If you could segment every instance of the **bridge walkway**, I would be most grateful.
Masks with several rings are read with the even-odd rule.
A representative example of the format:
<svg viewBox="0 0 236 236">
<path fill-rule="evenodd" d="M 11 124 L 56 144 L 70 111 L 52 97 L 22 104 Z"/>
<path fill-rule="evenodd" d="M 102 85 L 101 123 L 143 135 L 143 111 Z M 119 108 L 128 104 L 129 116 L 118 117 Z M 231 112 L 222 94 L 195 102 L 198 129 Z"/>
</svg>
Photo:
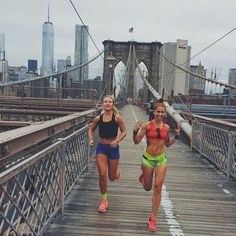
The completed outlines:
<svg viewBox="0 0 236 236">
<path fill-rule="evenodd" d="M 161 207 L 158 214 L 158 219 L 159 231 L 155 233 L 147 232 L 147 220 L 151 211 L 151 192 L 145 192 L 138 181 L 138 177 L 140 173 L 140 160 L 146 144 L 143 142 L 135 146 L 132 140 L 132 131 L 135 121 L 134 114 L 138 119 L 147 120 L 147 115 L 139 108 L 135 106 L 127 105 L 121 111 L 128 129 L 128 134 L 124 141 L 120 144 L 121 152 L 121 158 L 120 165 L 122 177 L 118 182 L 108 182 L 108 190 L 110 198 L 110 203 L 109 210 L 104 214 L 97 213 L 96 210 L 100 197 L 98 183 L 98 176 L 96 168 L 95 161 L 91 164 L 89 172 L 82 178 L 78 180 L 72 192 L 66 200 L 65 211 L 63 217 L 57 217 L 48 228 L 44 235 L 51 236 L 74 236 L 93 235 L 114 236 L 121 235 L 125 236 L 146 235 L 183 235 L 192 236 L 196 235 L 207 236 L 236 236 L 236 182 L 232 180 L 227 181 L 226 177 L 207 161 L 203 159 L 180 140 L 167 149 L 168 161 L 168 169 L 163 192 Z"/>
</svg>

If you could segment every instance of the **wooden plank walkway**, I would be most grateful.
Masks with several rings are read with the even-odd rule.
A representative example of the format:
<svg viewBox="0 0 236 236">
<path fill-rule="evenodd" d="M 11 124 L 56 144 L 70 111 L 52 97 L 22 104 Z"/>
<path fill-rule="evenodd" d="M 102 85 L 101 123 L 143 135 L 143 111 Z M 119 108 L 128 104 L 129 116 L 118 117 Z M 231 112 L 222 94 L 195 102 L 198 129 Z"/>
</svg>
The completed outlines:
<svg viewBox="0 0 236 236">
<path fill-rule="evenodd" d="M 100 197 L 98 183 L 98 177 L 95 162 L 93 162 L 88 173 L 76 183 L 74 190 L 66 200 L 65 213 L 63 217 L 55 219 L 48 228 L 44 235 L 51 236 L 69 236 L 98 235 L 109 236 L 162 235 L 173 235 L 178 236 L 182 235 L 191 236 L 197 235 L 206 236 L 212 235 L 217 236 L 236 236 L 236 182 L 231 180 L 227 181 L 224 175 L 218 171 L 208 162 L 200 157 L 187 146 L 179 140 L 167 150 L 168 164 L 168 169 L 164 187 L 161 208 L 158 214 L 158 219 L 159 231 L 152 233 L 147 231 L 147 220 L 151 211 L 151 198 L 152 192 L 145 192 L 138 181 L 138 177 L 140 173 L 140 165 L 141 157 L 146 143 L 143 142 L 135 146 L 132 140 L 132 129 L 135 123 L 134 114 L 138 119 L 147 120 L 147 115 L 139 108 L 135 106 L 127 105 L 121 111 L 128 129 L 128 135 L 121 144 L 121 158 L 120 165 L 122 177 L 120 181 L 114 182 L 108 182 L 108 190 L 110 198 L 110 203 L 109 210 L 104 214 L 97 213 L 96 210 Z"/>
</svg>

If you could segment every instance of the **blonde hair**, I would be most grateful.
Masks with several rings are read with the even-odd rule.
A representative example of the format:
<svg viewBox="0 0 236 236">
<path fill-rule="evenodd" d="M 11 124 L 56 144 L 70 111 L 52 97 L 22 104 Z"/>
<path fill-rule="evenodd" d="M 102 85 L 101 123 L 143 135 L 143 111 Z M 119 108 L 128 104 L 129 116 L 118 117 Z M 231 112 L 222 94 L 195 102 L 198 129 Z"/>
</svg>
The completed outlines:
<svg viewBox="0 0 236 236">
<path fill-rule="evenodd" d="M 103 102 L 105 98 L 110 98 L 112 101 L 113 105 L 112 110 L 114 113 L 115 114 L 119 114 L 119 112 L 116 106 L 115 105 L 115 101 L 114 96 L 110 95 L 107 95 L 103 97 Z"/>
</svg>

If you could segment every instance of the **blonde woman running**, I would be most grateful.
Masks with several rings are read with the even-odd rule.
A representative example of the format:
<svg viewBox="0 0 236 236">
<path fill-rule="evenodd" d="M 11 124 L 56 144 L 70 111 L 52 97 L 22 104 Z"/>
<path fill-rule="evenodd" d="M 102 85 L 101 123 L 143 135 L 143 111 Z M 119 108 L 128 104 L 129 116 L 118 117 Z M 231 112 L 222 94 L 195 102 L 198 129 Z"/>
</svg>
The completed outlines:
<svg viewBox="0 0 236 236">
<path fill-rule="evenodd" d="M 102 213 L 106 212 L 109 205 L 108 199 L 107 182 L 107 174 L 111 181 L 118 180 L 120 177 L 120 172 L 118 167 L 119 163 L 120 156 L 119 149 L 119 143 L 123 140 L 127 133 L 125 124 L 121 116 L 118 112 L 114 105 L 114 100 L 112 96 L 108 95 L 103 98 L 103 113 L 95 117 L 89 129 L 89 133 L 90 145 L 94 145 L 94 131 L 98 126 L 99 132 L 99 142 L 96 149 L 96 158 L 97 166 L 99 177 L 99 184 L 101 195 L 101 201 L 98 208 L 98 212 Z M 118 135 L 118 128 L 121 131 Z"/>
</svg>

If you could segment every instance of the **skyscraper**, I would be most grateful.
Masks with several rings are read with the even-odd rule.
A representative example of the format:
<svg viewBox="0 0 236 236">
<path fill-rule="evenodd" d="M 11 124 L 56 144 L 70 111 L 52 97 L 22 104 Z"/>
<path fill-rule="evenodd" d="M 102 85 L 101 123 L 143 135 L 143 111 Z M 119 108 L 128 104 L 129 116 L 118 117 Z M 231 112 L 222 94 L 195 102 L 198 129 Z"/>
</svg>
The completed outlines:
<svg viewBox="0 0 236 236">
<path fill-rule="evenodd" d="M 5 34 L 1 33 L 0 34 L 0 60 L 5 59 Z"/>
<path fill-rule="evenodd" d="M 61 72 L 66 70 L 66 60 L 64 59 L 58 59 L 57 62 L 57 72 Z"/>
<path fill-rule="evenodd" d="M 184 95 L 188 94 L 189 84 L 189 74 L 177 68 L 170 63 L 162 57 L 160 59 L 160 82 L 159 93 L 161 94 L 164 88 L 164 98 L 166 99 L 173 91 L 173 95 L 183 94 Z M 181 66 L 189 71 L 190 65 L 190 58 L 191 48 L 188 44 L 187 40 L 178 39 L 176 43 L 171 42 L 163 44 L 161 50 L 162 54 L 176 64 Z"/>
<path fill-rule="evenodd" d="M 8 62 L 5 60 L 0 60 L 0 83 L 4 83 L 8 81 Z"/>
<path fill-rule="evenodd" d="M 236 68 L 230 68 L 229 70 L 229 74 L 228 83 L 234 85 L 236 85 Z M 230 92 L 232 95 L 236 95 L 236 90 L 235 89 L 231 89 Z"/>
<path fill-rule="evenodd" d="M 49 9 L 48 12 L 48 21 L 44 22 L 42 30 L 43 30 L 42 35 L 42 60 L 41 75 L 48 75 L 53 73 L 54 61 L 54 29 L 53 25 L 49 20 Z"/>
<path fill-rule="evenodd" d="M 203 93 L 205 93 L 206 81 L 204 80 L 202 80 L 195 76 L 191 74 L 190 73 L 189 82 L 189 93 L 205 94 Z M 199 65 L 191 65 L 190 67 L 190 71 L 196 74 L 206 77 L 206 69 L 204 69 L 204 66 L 199 61 Z"/>
<path fill-rule="evenodd" d="M 76 25 L 75 28 L 75 46 L 74 61 L 74 65 L 77 66 L 82 64 L 88 61 L 88 30 L 89 30 L 88 26 L 80 25 Z M 89 79 L 88 78 L 88 65 L 78 69 L 75 73 L 75 80 L 83 82 L 82 81 Z"/>
<path fill-rule="evenodd" d="M 28 72 L 35 73 L 37 73 L 38 68 L 37 65 L 37 60 L 32 59 L 28 59 Z"/>
</svg>

